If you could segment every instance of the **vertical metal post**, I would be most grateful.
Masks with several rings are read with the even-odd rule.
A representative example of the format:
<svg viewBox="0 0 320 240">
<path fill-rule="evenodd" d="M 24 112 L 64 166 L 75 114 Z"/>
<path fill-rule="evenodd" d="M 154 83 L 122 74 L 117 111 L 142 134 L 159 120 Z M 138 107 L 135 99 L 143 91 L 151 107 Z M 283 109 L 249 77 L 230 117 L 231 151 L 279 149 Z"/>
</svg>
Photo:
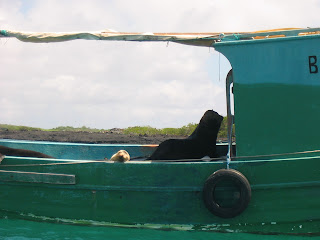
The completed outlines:
<svg viewBox="0 0 320 240">
<path fill-rule="evenodd" d="M 226 91 L 227 109 L 227 121 L 228 139 L 228 144 L 227 163 L 227 169 L 229 169 L 229 165 L 231 161 L 231 157 L 233 156 L 232 149 L 232 133 L 234 118 L 231 111 L 231 97 L 230 99 L 231 91 L 231 85 L 233 82 L 233 75 L 232 68 L 227 75 L 226 80 Z"/>
</svg>

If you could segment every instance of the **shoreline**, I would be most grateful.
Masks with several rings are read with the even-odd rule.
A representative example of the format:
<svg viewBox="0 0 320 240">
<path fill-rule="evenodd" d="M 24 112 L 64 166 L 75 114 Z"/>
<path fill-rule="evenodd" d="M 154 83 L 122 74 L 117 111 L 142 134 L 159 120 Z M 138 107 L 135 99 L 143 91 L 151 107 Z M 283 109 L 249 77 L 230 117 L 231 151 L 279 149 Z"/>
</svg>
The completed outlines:
<svg viewBox="0 0 320 240">
<path fill-rule="evenodd" d="M 3 139 L 28 140 L 33 141 L 39 141 L 62 142 L 78 143 L 107 144 L 159 144 L 164 141 L 168 139 L 182 139 L 188 136 L 166 135 L 148 135 L 125 134 L 118 132 L 109 131 L 105 132 L 95 132 L 61 131 L 24 131 L 4 130 L 0 130 L 0 138 Z"/>
</svg>

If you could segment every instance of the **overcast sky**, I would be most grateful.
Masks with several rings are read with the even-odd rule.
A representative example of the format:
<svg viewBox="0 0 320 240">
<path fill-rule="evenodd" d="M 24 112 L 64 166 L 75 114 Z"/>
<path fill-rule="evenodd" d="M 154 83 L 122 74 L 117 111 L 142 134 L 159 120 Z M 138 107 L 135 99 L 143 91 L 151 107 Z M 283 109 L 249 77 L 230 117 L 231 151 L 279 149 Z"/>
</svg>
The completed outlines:
<svg viewBox="0 0 320 240">
<path fill-rule="evenodd" d="M 214 109 L 222 115 L 226 115 L 225 84 L 225 77 L 231 66 L 225 58 L 211 48 L 186 46 L 173 43 L 151 43 L 96 41 L 77 40 L 68 42 L 41 44 L 21 42 L 13 38 L 7 39 L 1 38 L 0 46 L 0 123 L 49 128 L 60 126 L 88 127 L 105 129 L 147 125 L 159 128 L 168 127 L 180 127 L 189 123 L 198 123 L 206 109 Z M 0 0 L 0 29 L 37 32 L 44 31 L 97 31 L 105 29 L 127 32 L 206 32 L 249 31 L 293 27 L 320 27 L 320 0 L 271 0 L 267 1 L 249 0 L 92 0 Z"/>
</svg>

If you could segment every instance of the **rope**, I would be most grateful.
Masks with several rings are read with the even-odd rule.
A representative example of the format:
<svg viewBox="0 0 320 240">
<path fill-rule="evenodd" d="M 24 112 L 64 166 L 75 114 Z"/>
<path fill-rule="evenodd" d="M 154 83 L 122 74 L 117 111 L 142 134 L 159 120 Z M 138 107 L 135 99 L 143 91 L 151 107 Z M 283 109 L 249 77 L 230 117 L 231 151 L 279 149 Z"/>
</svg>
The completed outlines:
<svg viewBox="0 0 320 240">
<path fill-rule="evenodd" d="M 217 161 L 221 160 L 222 161 L 226 160 L 226 157 L 221 157 L 219 158 L 214 158 L 202 159 L 204 158 L 198 159 L 184 159 L 168 160 L 151 160 L 151 162 L 202 162 Z"/>
<path fill-rule="evenodd" d="M 97 161 L 91 160 L 93 161 L 77 161 L 71 162 L 57 163 L 53 163 L 37 164 L 26 164 L 10 165 L 0 165 L 0 167 L 21 167 L 38 166 L 46 166 L 63 165 L 68 165 L 77 164 L 94 163 L 99 163 L 108 162 L 106 161 L 102 161 L 104 160 L 98 161 Z"/>
<path fill-rule="evenodd" d="M 230 157 L 230 162 L 228 163 L 228 162 L 227 156 L 218 158 L 200 159 L 190 159 L 172 160 L 153 160 L 150 162 L 194 162 L 201 161 L 205 162 L 212 161 L 217 161 L 222 160 L 227 161 L 227 165 L 228 164 L 229 164 L 234 160 L 238 159 L 253 158 L 259 158 L 274 157 L 290 155 L 294 155 L 311 153 L 315 153 L 320 152 L 320 150 L 313 150 L 311 151 L 296 152 L 290 153 L 283 153 L 275 154 L 263 155 L 245 156 Z"/>
<path fill-rule="evenodd" d="M 240 34 L 238 33 L 234 33 L 232 34 L 236 40 L 240 40 Z"/>
<path fill-rule="evenodd" d="M 7 31 L 5 30 L 0 30 L 0 34 L 4 36 L 8 36 Z"/>
<path fill-rule="evenodd" d="M 311 151 L 296 152 L 290 153 L 282 153 L 276 154 L 262 155 L 246 156 L 241 156 L 233 157 L 230 159 L 234 159 L 249 158 L 259 158 L 272 157 L 277 156 L 294 155 L 310 153 L 313 153 L 320 152 L 320 150 L 313 150 Z"/>
<path fill-rule="evenodd" d="M 66 162 L 62 163 L 55 163 L 35 164 L 30 164 L 10 165 L 1 165 L 0 163 L 0 167 L 20 167 L 39 166 L 46 166 L 67 165 L 77 164 L 98 163 L 104 163 L 109 161 L 99 160 L 81 161 L 77 160 L 79 161 Z M 320 152 L 320 150 L 314 150 L 310 151 L 296 152 L 290 153 L 272 154 L 268 155 L 264 155 L 246 156 L 231 157 L 231 161 L 237 159 L 242 159 L 247 158 L 245 159 L 272 157 L 290 155 L 294 155 L 311 153 L 315 153 Z M 226 161 L 226 157 L 222 157 L 218 158 L 200 159 L 189 159 L 169 160 L 155 160 L 147 161 L 143 160 L 140 162 L 201 162 L 222 161 Z"/>
</svg>

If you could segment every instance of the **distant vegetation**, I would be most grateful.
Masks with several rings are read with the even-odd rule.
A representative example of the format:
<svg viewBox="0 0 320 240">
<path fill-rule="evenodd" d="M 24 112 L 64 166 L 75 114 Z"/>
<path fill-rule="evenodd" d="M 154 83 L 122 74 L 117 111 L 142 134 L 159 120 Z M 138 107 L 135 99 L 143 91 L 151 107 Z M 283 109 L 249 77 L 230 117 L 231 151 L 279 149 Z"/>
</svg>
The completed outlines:
<svg viewBox="0 0 320 240">
<path fill-rule="evenodd" d="M 13 131 L 40 131 L 44 129 L 38 128 L 36 128 L 24 126 L 19 126 L 4 124 L 0 124 L 0 130 L 4 130 L 7 129 Z"/>
<path fill-rule="evenodd" d="M 61 126 L 54 128 L 53 128 L 45 131 L 69 131 L 86 132 L 103 132 L 107 131 L 107 130 L 91 128 L 84 126 L 76 128 L 71 126 Z"/>
<path fill-rule="evenodd" d="M 125 134 L 146 135 L 172 135 L 187 136 L 191 134 L 198 125 L 194 123 L 190 123 L 190 124 L 183 126 L 179 128 L 164 128 L 160 129 L 147 126 L 141 126 L 129 127 L 125 129 L 107 129 L 109 130 L 90 128 L 85 126 L 76 128 L 69 126 L 62 126 L 50 129 L 45 129 L 23 126 L 19 126 L 4 124 L 0 124 L 0 130 L 21 131 L 64 131 L 87 132 L 106 132 L 111 131 Z M 227 119 L 228 118 L 224 117 L 219 133 L 218 138 L 227 138 Z"/>
<path fill-rule="evenodd" d="M 180 128 L 167 128 L 159 129 L 148 126 L 144 126 L 142 127 L 138 126 L 134 127 L 130 127 L 123 130 L 123 133 L 128 134 L 145 135 L 143 134 L 150 135 L 155 135 L 159 134 L 164 135 L 172 135 L 187 136 L 191 134 L 195 129 L 198 125 L 194 123 L 191 123 L 187 125 Z M 223 121 L 221 125 L 219 133 L 218 138 L 227 138 L 227 117 L 224 117 Z"/>
<path fill-rule="evenodd" d="M 77 128 L 69 126 L 60 126 L 55 128 L 49 129 L 36 128 L 32 127 L 24 126 L 20 126 L 4 124 L 0 124 L 0 130 L 20 131 L 63 131 L 88 132 L 102 132 L 107 130 L 90 128 L 84 126 L 82 127 Z"/>
<path fill-rule="evenodd" d="M 148 126 L 144 126 L 142 127 L 138 126 L 126 128 L 123 132 L 126 134 L 131 134 L 142 135 L 146 134 L 147 135 L 179 135 L 181 136 L 190 135 L 194 130 L 197 126 L 197 124 L 195 124 L 191 123 L 187 125 L 180 128 L 165 128 L 159 129 Z"/>
</svg>

